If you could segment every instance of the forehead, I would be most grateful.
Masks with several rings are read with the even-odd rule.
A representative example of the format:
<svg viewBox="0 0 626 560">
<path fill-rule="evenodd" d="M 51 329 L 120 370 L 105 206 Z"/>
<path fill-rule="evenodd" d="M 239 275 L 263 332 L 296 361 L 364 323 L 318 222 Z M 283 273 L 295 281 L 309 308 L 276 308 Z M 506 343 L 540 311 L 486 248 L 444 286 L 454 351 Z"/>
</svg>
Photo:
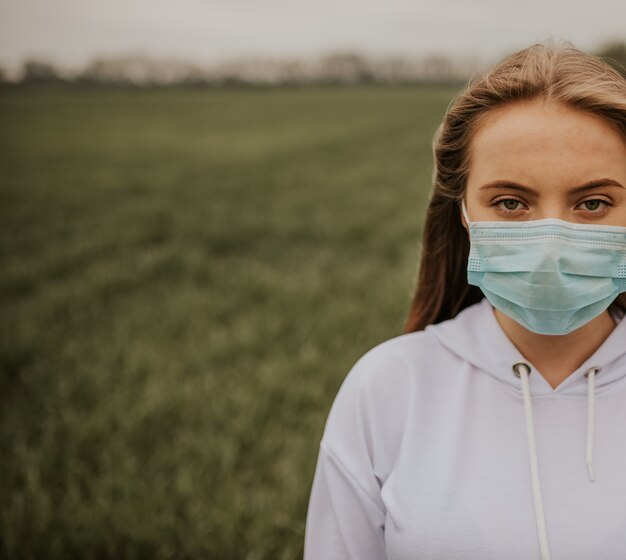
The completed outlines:
<svg viewBox="0 0 626 560">
<path fill-rule="evenodd" d="M 541 175 L 557 172 L 564 177 L 571 175 L 573 180 L 578 180 L 583 175 L 607 173 L 616 167 L 626 169 L 626 139 L 606 120 L 595 114 L 541 99 L 519 102 L 489 111 L 477 125 L 470 142 L 470 174 L 504 174 L 509 180 L 513 178 L 536 182 Z"/>
</svg>

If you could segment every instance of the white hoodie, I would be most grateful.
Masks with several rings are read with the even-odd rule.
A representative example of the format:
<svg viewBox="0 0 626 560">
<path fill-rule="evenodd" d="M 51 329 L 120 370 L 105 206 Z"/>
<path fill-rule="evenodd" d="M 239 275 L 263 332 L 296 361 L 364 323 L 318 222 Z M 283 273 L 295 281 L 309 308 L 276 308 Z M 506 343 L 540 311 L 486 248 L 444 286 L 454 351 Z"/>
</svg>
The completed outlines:
<svg viewBox="0 0 626 560">
<path fill-rule="evenodd" d="M 385 341 L 364 354 L 350 370 L 332 406 L 323 435 L 308 509 L 304 560 L 532 560 L 626 560 L 626 321 L 622 319 L 598 351 L 555 389 L 523 357 L 500 328 L 489 302 L 485 299 L 461 312 L 455 319 Z M 531 369 L 524 392 L 524 375 L 515 376 L 513 364 L 526 363 Z M 584 375 L 594 367 L 595 374 Z"/>
</svg>

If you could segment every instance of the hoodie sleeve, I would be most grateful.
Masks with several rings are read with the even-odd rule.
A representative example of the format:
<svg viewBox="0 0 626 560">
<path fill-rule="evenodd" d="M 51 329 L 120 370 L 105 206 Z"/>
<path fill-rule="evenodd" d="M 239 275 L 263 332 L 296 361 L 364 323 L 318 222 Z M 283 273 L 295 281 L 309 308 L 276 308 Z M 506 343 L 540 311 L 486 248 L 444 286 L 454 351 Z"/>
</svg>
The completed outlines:
<svg viewBox="0 0 626 560">
<path fill-rule="evenodd" d="M 350 370 L 335 399 L 328 417 L 320 446 L 308 509 L 305 538 L 304 560 L 385 560 L 384 528 L 386 511 L 381 495 L 381 487 L 395 460 L 400 442 L 408 392 L 406 386 L 406 368 L 403 361 L 378 347 L 365 354 Z"/>
</svg>

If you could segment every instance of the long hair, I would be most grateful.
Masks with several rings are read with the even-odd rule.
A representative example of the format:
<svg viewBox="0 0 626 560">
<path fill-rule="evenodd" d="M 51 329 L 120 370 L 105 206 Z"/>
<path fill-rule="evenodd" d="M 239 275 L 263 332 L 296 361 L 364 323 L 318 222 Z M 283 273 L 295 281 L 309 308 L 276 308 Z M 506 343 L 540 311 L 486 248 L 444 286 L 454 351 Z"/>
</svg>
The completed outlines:
<svg viewBox="0 0 626 560">
<path fill-rule="evenodd" d="M 469 146 L 472 135 L 489 111 L 513 102 L 542 98 L 597 115 L 613 126 L 626 138 L 626 79 L 609 65 L 600 59 L 576 49 L 571 43 L 564 42 L 559 44 L 536 44 L 507 56 L 485 73 L 472 80 L 450 105 L 433 141 L 434 168 L 433 175 L 433 191 L 427 211 L 422 243 L 422 250 L 417 286 L 404 327 L 405 333 L 421 330 L 428 325 L 455 317 L 460 311 L 484 298 L 480 288 L 467 284 L 467 261 L 470 247 L 468 235 L 461 221 L 459 206 L 465 192 L 469 168 Z M 626 311 L 626 292 L 613 303 Z"/>
</svg>

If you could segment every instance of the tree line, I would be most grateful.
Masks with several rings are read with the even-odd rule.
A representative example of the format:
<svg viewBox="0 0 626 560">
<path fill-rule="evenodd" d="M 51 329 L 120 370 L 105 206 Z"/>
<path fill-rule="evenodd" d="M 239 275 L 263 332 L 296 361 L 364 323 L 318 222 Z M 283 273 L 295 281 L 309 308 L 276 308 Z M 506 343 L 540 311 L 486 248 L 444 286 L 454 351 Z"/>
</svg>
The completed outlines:
<svg viewBox="0 0 626 560">
<path fill-rule="evenodd" d="M 444 55 L 431 55 L 420 57 L 369 57 L 353 52 L 336 52 L 312 59 L 243 58 L 205 66 L 184 61 L 157 59 L 142 55 L 131 55 L 94 59 L 81 69 L 73 71 L 61 68 L 50 61 L 42 59 L 31 59 L 25 60 L 16 76 L 10 77 L 7 71 L 0 67 L 0 82 L 19 84 L 46 84 L 63 83 L 68 84 L 128 86 L 171 86 L 186 85 L 198 86 L 344 84 L 462 83 L 485 67 L 484 63 L 476 57 L 452 57 Z M 626 42 L 613 41 L 600 49 L 595 54 L 604 59 L 626 76 Z"/>
</svg>

